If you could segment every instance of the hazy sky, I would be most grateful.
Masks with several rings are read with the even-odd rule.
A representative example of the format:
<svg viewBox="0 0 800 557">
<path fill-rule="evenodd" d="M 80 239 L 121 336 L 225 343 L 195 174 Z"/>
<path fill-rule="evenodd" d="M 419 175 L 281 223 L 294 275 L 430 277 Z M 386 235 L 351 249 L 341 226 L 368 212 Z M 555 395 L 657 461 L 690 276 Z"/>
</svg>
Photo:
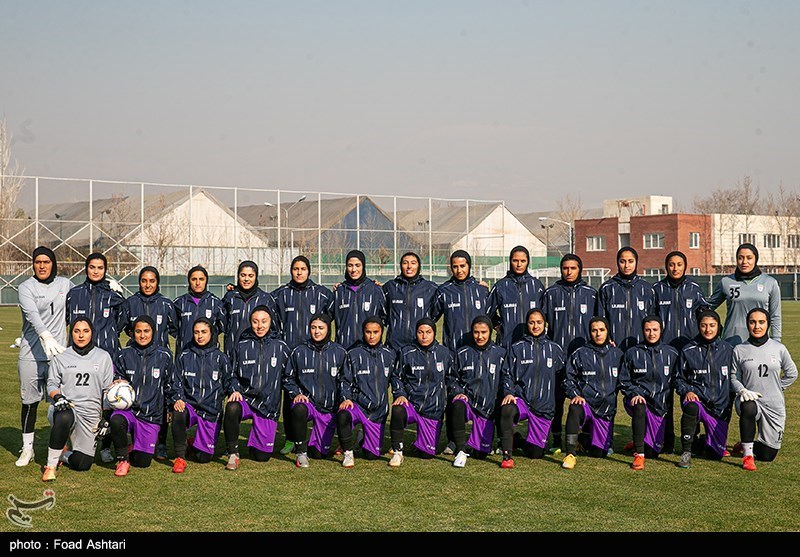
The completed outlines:
<svg viewBox="0 0 800 557">
<path fill-rule="evenodd" d="M 730 187 L 746 173 L 765 191 L 800 187 L 800 34 L 800 2 L 493 1 L 145 2 L 56 2 L 0 0 L 0 109 L 15 136 L 14 154 L 29 174 L 161 182 L 507 200 L 515 211 L 551 209 L 565 192 L 580 193 L 586 206 L 598 206 L 603 198 L 672 193 L 685 208 L 696 194 L 721 186 Z"/>
</svg>

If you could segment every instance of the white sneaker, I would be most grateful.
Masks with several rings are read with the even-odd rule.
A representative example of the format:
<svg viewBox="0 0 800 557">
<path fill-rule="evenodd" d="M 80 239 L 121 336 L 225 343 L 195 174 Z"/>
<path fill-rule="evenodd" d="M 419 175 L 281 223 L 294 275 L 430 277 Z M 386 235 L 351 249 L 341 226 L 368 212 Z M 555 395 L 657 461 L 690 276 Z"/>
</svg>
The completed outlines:
<svg viewBox="0 0 800 557">
<path fill-rule="evenodd" d="M 110 463 L 114 461 L 114 457 L 110 448 L 105 448 L 107 449 L 102 449 L 100 453 L 101 461 L 104 463 Z"/>
<path fill-rule="evenodd" d="M 447 445 L 444 450 L 442 454 L 447 455 L 451 455 L 455 454 L 455 443 L 451 441 Z"/>
<path fill-rule="evenodd" d="M 295 463 L 297 468 L 309 468 L 309 460 L 306 452 L 297 453 Z"/>
<path fill-rule="evenodd" d="M 454 460 L 453 467 L 464 468 L 467 462 L 468 454 L 463 451 L 459 451 Z"/>
<path fill-rule="evenodd" d="M 23 448 L 18 459 L 17 459 L 15 463 L 17 467 L 22 467 L 28 465 L 34 458 L 34 451 L 32 447 L 30 448 Z"/>
<path fill-rule="evenodd" d="M 353 468 L 355 464 L 354 455 L 353 450 L 344 451 L 344 458 L 342 462 L 342 466 L 346 468 Z"/>
<path fill-rule="evenodd" d="M 389 466 L 394 467 L 398 467 L 402 464 L 404 459 L 402 451 L 395 451 L 392 457 L 389 462 Z"/>
</svg>

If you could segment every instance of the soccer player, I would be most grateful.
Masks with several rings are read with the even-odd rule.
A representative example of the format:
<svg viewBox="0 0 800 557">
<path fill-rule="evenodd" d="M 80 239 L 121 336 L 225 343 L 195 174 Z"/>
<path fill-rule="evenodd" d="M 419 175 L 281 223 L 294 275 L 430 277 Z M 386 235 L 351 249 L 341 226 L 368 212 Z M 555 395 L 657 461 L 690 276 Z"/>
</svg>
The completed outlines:
<svg viewBox="0 0 800 557">
<path fill-rule="evenodd" d="M 141 315 L 147 315 L 153 319 L 156 325 L 154 333 L 154 341 L 157 345 L 169 348 L 169 337 L 177 335 L 177 317 L 174 304 L 171 300 L 159 292 L 160 275 L 157 269 L 151 266 L 144 266 L 139 273 L 139 290 L 124 301 L 121 311 L 121 322 L 125 324 L 125 331 L 129 337 L 133 336 L 132 324 Z"/>
<path fill-rule="evenodd" d="M 507 358 L 506 349 L 494 343 L 491 338 L 492 322 L 488 316 L 481 315 L 474 318 L 472 322 L 472 343 L 459 349 L 454 358 L 454 373 L 447 376 L 448 397 L 451 402 L 447 418 L 448 426 L 452 431 L 455 443 L 455 458 L 452 466 L 462 468 L 466 465 L 468 455 L 484 460 L 490 452 L 495 427 L 496 407 L 501 381 Z M 473 424 L 469 440 L 466 439 L 466 424 L 469 420 Z"/>
<path fill-rule="evenodd" d="M 436 321 L 443 316 L 443 337 L 442 344 L 454 353 L 459 348 L 469 343 L 471 338 L 471 323 L 475 316 L 488 314 L 489 307 L 488 302 L 489 291 L 487 287 L 479 282 L 471 273 L 471 256 L 465 250 L 456 250 L 451 254 L 450 259 L 451 278 L 438 287 L 432 319 Z"/>
<path fill-rule="evenodd" d="M 34 250 L 32 260 L 34 274 L 20 285 L 18 290 L 19 304 L 22 315 L 22 331 L 18 362 L 18 372 L 20 380 L 22 443 L 22 450 L 15 464 L 20 467 L 28 465 L 34 458 L 34 437 L 37 408 L 45 393 L 49 364 L 53 357 L 65 351 L 67 342 L 65 322 L 67 294 L 74 285 L 68 278 L 57 276 L 57 261 L 53 251 L 41 245 Z"/>
<path fill-rule="evenodd" d="M 290 352 L 289 348 L 283 340 L 270 334 L 271 318 L 267 306 L 256 306 L 250 316 L 251 327 L 242 334 L 234 352 L 233 377 L 229 388 L 224 420 L 224 433 L 229 456 L 225 470 L 238 470 L 240 463 L 238 442 L 241 420 L 252 419 L 253 423 L 248 440 L 250 455 L 256 461 L 267 462 L 274 452 L 274 445 L 281 400 L 282 380 Z"/>
<path fill-rule="evenodd" d="M 185 348 L 175 361 L 175 377 L 173 381 L 173 419 L 172 424 L 174 448 L 176 455 L 172 469 L 173 473 L 183 473 L 187 465 L 186 457 L 187 449 L 187 429 L 197 426 L 196 433 L 192 445 L 196 461 L 200 463 L 208 463 L 213 456 L 220 430 L 224 396 L 231 391 L 232 374 L 227 356 L 218 349 L 217 334 L 211 321 L 204 317 L 199 317 L 193 327 L 193 342 Z"/>
<path fill-rule="evenodd" d="M 377 316 L 383 320 L 385 316 L 385 296 L 382 288 L 366 275 L 365 258 L 364 254 L 358 250 L 351 250 L 346 257 L 345 280 L 334 289 L 333 318 L 336 325 L 336 343 L 347 349 L 351 348 L 359 341 L 365 319 L 372 316 Z"/>
<path fill-rule="evenodd" d="M 582 260 L 575 254 L 567 254 L 561 258 L 560 267 L 561 279 L 545 290 L 542 299 L 542 308 L 547 324 L 547 337 L 561 346 L 566 358 L 589 341 L 589 321 L 596 315 L 597 291 L 586 283 L 582 277 Z M 560 374 L 556 379 L 555 394 L 555 408 L 551 429 L 553 437 L 552 451 L 557 454 L 562 449 L 562 428 L 565 394 L 563 390 L 564 368 L 557 370 Z"/>
<path fill-rule="evenodd" d="M 514 426 L 522 420 L 528 420 L 528 429 L 526 440 L 518 440 L 527 458 L 543 458 L 556 403 L 557 381 L 562 376 L 565 363 L 565 353 L 559 344 L 548 339 L 545 334 L 546 320 L 542 310 L 534 309 L 528 311 L 526 318 L 526 334 L 511 346 L 503 376 L 502 387 L 502 401 L 500 409 L 500 431 L 502 454 L 501 468 L 514 468 L 512 453 L 514 441 Z"/>
<path fill-rule="evenodd" d="M 509 258 L 509 269 L 505 277 L 496 282 L 490 291 L 489 296 L 487 313 L 499 327 L 497 343 L 507 350 L 525 334 L 526 328 L 525 320 L 527 312 L 532 309 L 540 309 L 542 305 L 542 296 L 545 289 L 541 281 L 528 273 L 530 257 L 528 249 L 520 245 L 512 248 Z"/>
<path fill-rule="evenodd" d="M 400 275 L 383 285 L 383 289 L 387 305 L 386 310 L 387 320 L 386 345 L 398 352 L 402 347 L 415 343 L 415 326 L 418 320 L 424 317 L 431 318 L 435 302 L 437 287 L 435 283 L 424 278 L 421 274 L 421 259 L 415 252 L 407 252 L 400 259 Z"/>
<path fill-rule="evenodd" d="M 94 460 L 98 428 L 101 423 L 104 393 L 112 383 L 114 371 L 110 355 L 105 351 L 94 347 L 92 323 L 83 317 L 72 323 L 70 334 L 71 340 L 70 347 L 52 359 L 47 381 L 47 391 L 52 401 L 52 421 L 47 460 L 42 478 L 44 482 L 56 480 L 56 468 L 61 462 L 76 471 L 85 471 L 90 469 Z M 72 450 L 64 450 L 68 439 Z"/>
<path fill-rule="evenodd" d="M 226 317 L 222 300 L 214 294 L 208 290 L 208 271 L 202 266 L 198 265 L 191 268 L 187 273 L 188 291 L 173 300 L 177 316 L 177 331 L 175 343 L 175 356 L 179 355 L 193 340 L 193 325 L 198 317 L 204 317 L 212 322 L 216 331 L 224 333 L 225 329 Z"/>
<path fill-rule="evenodd" d="M 148 315 L 139 315 L 133 324 L 133 337 L 129 346 L 121 349 L 115 356 L 115 379 L 129 382 L 135 393 L 134 405 L 128 410 L 115 410 L 110 417 L 111 439 L 114 444 L 116 459 L 115 475 L 121 477 L 127 475 L 131 466 L 145 468 L 150 466 L 155 450 L 166 407 L 166 399 L 172 396 L 172 384 L 174 369 L 172 353 L 166 348 L 158 345 L 154 342 L 155 323 Z M 129 453 L 128 433 L 133 439 L 132 449 Z"/>
<path fill-rule="evenodd" d="M 673 385 L 679 366 L 679 353 L 675 348 L 662 342 L 662 322 L 660 317 L 653 315 L 643 318 L 643 341 L 625 352 L 619 374 L 620 389 L 623 393 L 625 410 L 632 418 L 632 424 L 634 455 L 632 466 L 633 470 L 644 470 L 645 458 L 657 458 L 663 448 L 666 429 L 666 415 L 670 408 L 669 400 L 673 397 Z"/>
<path fill-rule="evenodd" d="M 606 457 L 612 443 L 614 419 L 617 407 L 618 376 L 623 354 L 620 349 L 610 344 L 609 323 L 602 317 L 594 317 L 590 323 L 590 343 L 576 350 L 567 360 L 565 386 L 565 392 L 570 399 L 570 403 L 566 425 L 566 455 L 561 466 L 566 469 L 573 469 L 576 463 L 576 454 L 579 433 L 581 428 L 590 430 L 588 441 L 588 453 L 590 457 Z"/>
<path fill-rule="evenodd" d="M 610 328 L 610 340 L 623 351 L 642 341 L 642 320 L 645 316 L 655 313 L 655 293 L 652 286 L 637 274 L 638 254 L 633 247 L 622 247 L 617 254 L 617 263 L 618 273 L 604 283 L 599 289 L 597 313 L 608 321 Z"/>
<path fill-rule="evenodd" d="M 414 443 L 418 456 L 424 459 L 430 459 L 434 457 L 441 431 L 447 398 L 445 380 L 446 376 L 452 372 L 452 352 L 435 340 L 436 326 L 432 319 L 424 318 L 416 323 L 416 341 L 413 345 L 407 346 L 401 350 L 397 367 L 391 381 L 394 398 L 391 411 L 390 433 L 393 453 L 388 466 L 398 467 L 403 463 L 404 431 L 409 423 L 417 423 L 417 437 Z"/>
<path fill-rule="evenodd" d="M 723 338 L 733 345 L 742 344 L 749 336 L 747 315 L 751 309 L 758 307 L 767 310 L 770 318 L 771 338 L 780 342 L 782 334 L 781 297 L 780 288 L 775 278 L 762 272 L 758 266 L 759 253 L 754 245 L 746 243 L 740 245 L 736 250 L 737 266 L 734 273 L 720 280 L 708 302 L 711 309 L 715 309 L 725 301 L 727 310 Z"/>
<path fill-rule="evenodd" d="M 797 379 L 797 368 L 786 347 L 769 336 L 770 318 L 767 309 L 753 308 L 747 315 L 749 340 L 734 347 L 731 374 L 731 385 L 736 397 L 735 405 L 739 418 L 744 470 L 756 471 L 755 459 L 767 462 L 773 461 L 781 447 L 786 419 L 786 406 L 783 392 Z M 758 426 L 758 441 L 755 440 L 756 426 Z"/>
<path fill-rule="evenodd" d="M 397 361 L 397 353 L 382 343 L 383 324 L 378 317 L 373 316 L 366 319 L 363 326 L 363 340 L 348 351 L 343 371 L 339 375 L 338 389 L 341 402 L 338 408 L 337 425 L 339 441 L 343 450 L 343 467 L 351 468 L 355 465 L 353 432 L 354 426 L 361 423 L 363 434 L 363 455 L 366 460 L 375 460 L 380 457 L 382 441 L 389 409 L 388 392 L 391 376 L 394 372 Z"/>
<path fill-rule="evenodd" d="M 293 403 L 291 409 L 292 433 L 295 437 L 295 465 L 299 468 L 309 468 L 309 455 L 316 459 L 324 458 L 328 453 L 336 429 L 337 391 L 338 376 L 342 371 L 347 354 L 346 350 L 338 343 L 331 341 L 331 318 L 326 314 L 318 314 L 312 317 L 310 324 L 310 339 L 293 350 L 286 366 L 283 381 L 284 388 L 289 392 Z M 307 444 L 307 421 L 312 421 L 312 432 Z"/>
<path fill-rule="evenodd" d="M 223 298 L 223 307 L 226 318 L 224 340 L 224 349 L 229 361 L 233 359 L 233 352 L 242 333 L 250 327 L 249 317 L 255 307 L 260 306 L 267 306 L 271 319 L 271 334 L 279 335 L 281 331 L 277 308 L 273 296 L 259 287 L 258 278 L 258 267 L 256 263 L 246 259 L 240 263 L 237 270 L 237 282 L 233 289 L 226 292 Z"/>
<path fill-rule="evenodd" d="M 309 339 L 310 323 L 312 316 L 318 313 L 332 314 L 333 294 L 327 287 L 317 284 L 310 278 L 311 268 L 310 262 L 306 257 L 299 255 L 292 260 L 290 270 L 292 279 L 286 284 L 273 291 L 278 317 L 282 325 L 284 340 L 291 350 L 304 343 Z M 289 454 L 294 448 L 293 436 L 291 432 L 291 398 L 284 389 L 282 410 L 285 438 L 285 442 L 280 454 Z"/>
<path fill-rule="evenodd" d="M 85 259 L 85 270 L 86 278 L 83 284 L 74 287 L 69 291 L 66 301 L 68 323 L 82 317 L 91 320 L 94 331 L 94 345 L 106 351 L 113 357 L 120 348 L 119 337 L 119 326 L 126 323 L 120 323 L 121 307 L 125 301 L 121 294 L 122 289 L 116 280 L 106 278 L 108 266 L 106 257 L 99 253 L 92 253 Z"/>
<path fill-rule="evenodd" d="M 682 452 L 678 466 L 685 469 L 691 466 L 692 453 L 705 453 L 708 457 L 719 460 L 725 454 L 730 413 L 730 372 L 732 368 L 733 349 L 731 345 L 720 338 L 720 318 L 714 310 L 703 310 L 698 315 L 699 335 L 682 349 L 680 369 L 676 377 L 676 391 L 682 400 L 681 436 Z M 706 431 L 705 440 L 701 437 L 694 444 L 694 437 L 698 422 L 703 422 Z"/>
</svg>

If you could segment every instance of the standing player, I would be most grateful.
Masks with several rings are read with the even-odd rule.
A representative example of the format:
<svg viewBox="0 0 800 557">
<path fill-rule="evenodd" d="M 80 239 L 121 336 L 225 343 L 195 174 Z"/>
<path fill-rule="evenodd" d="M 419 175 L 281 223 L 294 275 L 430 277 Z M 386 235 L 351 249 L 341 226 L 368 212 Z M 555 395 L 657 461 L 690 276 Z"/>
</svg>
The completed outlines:
<svg viewBox="0 0 800 557">
<path fill-rule="evenodd" d="M 304 343 L 309 339 L 310 323 L 312 316 L 318 313 L 332 314 L 333 294 L 327 287 L 317 284 L 310 278 L 311 268 L 310 262 L 306 257 L 299 255 L 292 260 L 290 268 L 292 277 L 289 283 L 280 287 L 272 293 L 275 300 L 278 317 L 282 325 L 284 340 L 291 350 Z M 289 454 L 294 448 L 293 436 L 291 432 L 291 398 L 284 389 L 282 410 L 285 438 L 285 442 L 280 454 Z"/>
<path fill-rule="evenodd" d="M 337 406 L 337 381 L 345 363 L 347 352 L 341 345 L 330 340 L 331 334 L 331 318 L 325 314 L 316 314 L 310 321 L 310 339 L 293 350 L 286 366 L 283 382 L 293 401 L 291 411 L 292 433 L 295 437 L 296 467 L 301 468 L 309 468 L 309 455 L 316 459 L 324 458 L 328 454 L 336 427 L 335 417 Z M 306 445 L 308 420 L 313 422 L 311 436 Z"/>
<path fill-rule="evenodd" d="M 240 263 L 237 270 L 237 283 L 232 290 L 227 291 L 223 299 L 223 307 L 226 318 L 224 340 L 224 349 L 229 361 L 233 359 L 233 352 L 242 333 L 250 327 L 249 317 L 256 306 L 267 306 L 271 319 L 271 334 L 279 335 L 281 330 L 276 305 L 273 296 L 259 287 L 258 278 L 258 267 L 256 263 L 246 259 Z"/>
<path fill-rule="evenodd" d="M 251 327 L 242 334 L 234 352 L 233 377 L 229 388 L 224 420 L 224 433 L 229 456 L 225 470 L 238 470 L 240 463 L 238 444 L 241 420 L 252 419 L 253 423 L 248 441 L 250 456 L 256 461 L 267 462 L 274 452 L 274 445 L 281 399 L 282 378 L 289 358 L 290 350 L 284 341 L 270 334 L 271 319 L 267 306 L 256 306 L 250 316 Z"/>
<path fill-rule="evenodd" d="M 425 317 L 431 318 L 435 302 L 437 285 L 421 276 L 421 259 L 416 253 L 408 252 L 401 257 L 400 266 L 401 273 L 394 279 L 384 284 L 383 289 L 387 304 L 386 313 L 388 321 L 386 337 L 386 345 L 398 352 L 402 347 L 415 343 L 415 326 L 418 320 Z"/>
<path fill-rule="evenodd" d="M 487 315 L 489 309 L 488 300 L 489 292 L 488 288 L 471 275 L 471 256 L 465 250 L 455 250 L 450 257 L 451 278 L 438 287 L 432 319 L 436 321 L 443 316 L 443 337 L 442 344 L 453 353 L 459 348 L 470 342 L 472 320 L 479 315 Z"/>
<path fill-rule="evenodd" d="M 638 254 L 632 247 L 623 247 L 617 253 L 618 273 L 599 288 L 597 313 L 608 321 L 610 328 L 610 340 L 623 351 L 642 341 L 642 321 L 645 316 L 655 313 L 655 293 L 652 286 L 637 274 Z"/>
<path fill-rule="evenodd" d="M 566 425 L 566 455 L 561 466 L 566 469 L 573 469 L 576 463 L 576 453 L 580 428 L 591 429 L 588 451 L 590 457 L 606 457 L 612 443 L 614 419 L 617 407 L 618 374 L 623 354 L 620 349 L 610 344 L 608 321 L 601 317 L 594 317 L 590 323 L 590 343 L 578 349 L 568 358 L 566 368 L 565 391 L 570 400 L 570 404 Z"/>
<path fill-rule="evenodd" d="M 383 320 L 385 316 L 385 297 L 382 288 L 366 276 L 365 255 L 359 250 L 351 250 L 346 257 L 346 265 L 345 280 L 334 289 L 333 318 L 336 325 L 336 342 L 346 349 L 350 349 L 359 341 L 364 321 L 369 317 L 377 316 Z"/>
<path fill-rule="evenodd" d="M 174 351 L 177 356 L 193 341 L 193 325 L 198 317 L 204 317 L 212 322 L 216 331 L 224 333 L 226 318 L 222 301 L 214 294 L 208 290 L 208 271 L 202 266 L 198 265 L 191 268 L 187 273 L 188 287 L 188 292 L 176 298 L 173 302 L 177 316 L 177 331 Z"/>
<path fill-rule="evenodd" d="M 22 331 L 18 362 L 18 372 L 20 380 L 22 440 L 23 446 L 15 466 L 26 466 L 34 457 L 34 434 L 38 405 L 45 394 L 49 363 L 52 358 L 66 350 L 66 329 L 65 325 L 66 297 L 74 284 L 67 278 L 57 276 L 57 261 L 53 251 L 41 245 L 34 250 L 32 260 L 34 275 L 23 282 L 18 289 L 19 304 L 22 315 Z"/>
<path fill-rule="evenodd" d="M 139 291 L 126 299 L 121 311 L 121 322 L 125 324 L 125 330 L 129 337 L 133 337 L 132 324 L 141 315 L 146 315 L 152 318 L 156 325 L 154 333 L 154 341 L 157 345 L 169 348 L 169 336 L 175 336 L 177 332 L 177 317 L 174 304 L 171 300 L 159 292 L 160 275 L 157 269 L 151 266 L 144 266 L 139 273 Z"/>
<path fill-rule="evenodd" d="M 339 376 L 338 391 L 341 402 L 338 409 L 337 424 L 338 436 L 344 455 L 342 466 L 349 469 L 355 465 L 353 431 L 355 425 L 361 424 L 364 436 L 362 445 L 363 455 L 366 460 L 377 460 L 381 454 L 381 448 L 389 406 L 388 401 L 388 393 L 390 378 L 396 367 L 397 353 L 382 343 L 383 324 L 378 317 L 373 316 L 366 319 L 363 326 L 363 340 L 348 352 L 343 371 Z"/>
<path fill-rule="evenodd" d="M 652 315 L 643 320 L 643 342 L 627 350 L 624 355 L 619 375 L 620 388 L 623 393 L 625 410 L 632 418 L 633 443 L 635 452 L 632 466 L 633 470 L 644 470 L 645 458 L 657 458 L 663 448 L 666 429 L 666 415 L 670 408 L 669 402 L 672 397 L 673 384 L 679 367 L 679 353 L 675 348 L 662 342 L 662 322 L 658 316 Z"/>
<path fill-rule="evenodd" d="M 547 324 L 547 337 L 561 346 L 566 358 L 589 341 L 589 322 L 596 315 L 597 291 L 586 283 L 582 277 L 582 261 L 577 255 L 567 254 L 561 258 L 560 267 L 561 279 L 544 291 L 542 302 L 542 308 Z M 565 394 L 563 390 L 564 369 L 562 366 L 556 379 L 555 394 L 555 408 L 551 429 L 553 437 L 553 446 L 551 450 L 556 454 L 560 453 L 562 445 L 562 428 Z"/>
<path fill-rule="evenodd" d="M 715 309 L 725 301 L 727 310 L 723 338 L 734 346 L 743 342 L 749 337 L 747 315 L 750 310 L 757 307 L 768 311 L 771 325 L 771 337 L 780 343 L 782 332 L 781 297 L 780 288 L 774 277 L 763 273 L 758 266 L 759 253 L 754 245 L 746 243 L 740 245 L 736 250 L 737 266 L 734 273 L 720 280 L 708 302 L 711 309 Z"/>
<path fill-rule="evenodd" d="M 700 287 L 686 275 L 687 261 L 685 254 L 679 251 L 672 251 L 665 258 L 666 277 L 658 281 L 654 286 L 656 309 L 663 322 L 662 342 L 670 345 L 680 352 L 698 333 L 697 313 L 708 306 Z M 674 449 L 674 431 L 673 408 L 674 396 L 671 392 L 668 398 L 665 419 L 665 437 L 663 452 L 672 453 Z"/>
<path fill-rule="evenodd" d="M 59 462 L 66 464 L 75 471 L 85 471 L 90 469 L 94 460 L 98 428 L 101 422 L 104 391 L 112 384 L 114 371 L 111 358 L 106 351 L 94 347 L 92 324 L 86 318 L 78 318 L 70 328 L 71 346 L 52 360 L 47 381 L 47 390 L 52 401 L 52 420 L 47 461 L 42 478 L 43 482 L 56 480 L 56 472 Z M 72 450 L 62 451 L 69 439 Z"/>
<path fill-rule="evenodd" d="M 492 322 L 488 316 L 476 316 L 472 322 L 472 344 L 459 348 L 454 359 L 454 373 L 447 376 L 448 397 L 451 402 L 448 417 L 448 427 L 452 429 L 455 445 L 455 458 L 452 466 L 463 468 L 466 464 L 469 455 L 483 460 L 489 453 L 494 433 L 496 414 L 495 410 L 502 377 L 507 358 L 506 349 L 496 344 L 491 340 Z M 466 439 L 466 421 L 471 421 L 473 425 L 469 439 Z"/>
<path fill-rule="evenodd" d="M 514 426 L 522 420 L 528 420 L 528 431 L 526 439 L 521 442 L 521 447 L 528 458 L 542 458 L 553 418 L 556 401 L 557 381 L 562 376 L 565 363 L 565 354 L 560 345 L 548 339 L 545 334 L 546 322 L 544 314 L 541 310 L 531 309 L 526 316 L 526 335 L 512 345 L 504 372 L 502 387 L 502 405 L 500 409 L 500 432 L 503 458 L 501 468 L 514 468 L 512 453 L 514 438 Z"/>
<path fill-rule="evenodd" d="M 120 323 L 121 308 L 125 301 L 120 293 L 122 290 L 118 283 L 112 279 L 108 279 L 106 275 L 108 266 L 106 257 L 99 253 L 92 253 L 86 258 L 85 265 L 86 280 L 83 284 L 76 286 L 70 290 L 67 296 L 67 321 L 71 322 L 82 317 L 90 320 L 94 330 L 94 342 L 97 347 L 106 351 L 113 357 L 120 348 L 119 337 L 119 325 L 125 326 L 124 322 Z"/>
<path fill-rule="evenodd" d="M 783 392 L 797 379 L 797 368 L 785 346 L 769 337 L 768 331 L 770 326 L 769 313 L 762 308 L 754 308 L 747 314 L 749 336 L 748 341 L 734 347 L 731 374 L 731 385 L 736 397 L 735 406 L 740 418 L 740 431 L 743 454 L 743 469 L 750 471 L 756 471 L 755 460 L 773 462 L 781 446 L 786 419 L 786 406 Z M 758 425 L 758 440 L 755 441 L 756 425 Z"/>
<path fill-rule="evenodd" d="M 522 245 L 512 248 L 509 258 L 509 269 L 505 277 L 496 282 L 489 293 L 488 308 L 487 313 L 499 327 L 497 343 L 508 351 L 512 344 L 522 338 L 526 330 L 525 317 L 527 312 L 532 309 L 540 309 L 542 305 L 542 296 L 545 289 L 541 281 L 529 274 L 528 269 L 530 258 L 528 250 Z"/>
<path fill-rule="evenodd" d="M 197 425 L 197 430 L 192 444 L 197 462 L 208 463 L 213 456 L 219 434 L 225 393 L 231 392 L 231 372 L 228 358 L 217 347 L 217 334 L 210 320 L 199 316 L 193 327 L 193 341 L 178 357 L 175 362 L 175 377 L 173 381 L 173 439 L 176 456 L 171 470 L 175 473 L 183 473 L 186 467 L 187 429 Z"/>
<path fill-rule="evenodd" d="M 720 338 L 720 319 L 714 310 L 703 310 L 698 314 L 699 334 L 695 339 L 685 346 L 681 353 L 681 366 L 676 378 L 676 390 L 682 401 L 683 414 L 681 420 L 681 432 L 682 454 L 677 465 L 682 468 L 690 468 L 692 453 L 704 453 L 709 457 L 718 460 L 722 458 L 726 450 L 726 446 L 731 407 L 729 403 L 730 397 L 730 372 L 732 368 L 733 349 L 731 345 Z M 693 443 L 698 422 L 703 422 L 706 431 L 705 440 L 701 438 Z"/>
<path fill-rule="evenodd" d="M 434 458 L 442 427 L 446 403 L 446 392 L 445 379 L 452 371 L 452 353 L 436 341 L 436 325 L 432 319 L 423 318 L 416 323 L 416 343 L 401 349 L 397 369 L 391 380 L 394 399 L 391 411 L 390 433 L 393 453 L 388 466 L 398 467 L 403 463 L 404 431 L 409 423 L 417 423 L 417 437 L 414 443 L 418 456 L 424 459 Z"/>
<path fill-rule="evenodd" d="M 172 353 L 166 348 L 154 343 L 155 322 L 146 315 L 140 315 L 133 323 L 133 336 L 129 346 L 121 349 L 115 356 L 115 377 L 129 382 L 135 393 L 135 403 L 129 410 L 115 410 L 110 417 L 111 438 L 114 444 L 117 461 L 115 475 L 120 477 L 128 474 L 130 467 L 145 468 L 150 466 L 156 446 L 166 406 L 166 400 L 172 397 L 173 363 Z M 129 452 L 128 433 L 133 439 L 132 451 Z"/>
</svg>

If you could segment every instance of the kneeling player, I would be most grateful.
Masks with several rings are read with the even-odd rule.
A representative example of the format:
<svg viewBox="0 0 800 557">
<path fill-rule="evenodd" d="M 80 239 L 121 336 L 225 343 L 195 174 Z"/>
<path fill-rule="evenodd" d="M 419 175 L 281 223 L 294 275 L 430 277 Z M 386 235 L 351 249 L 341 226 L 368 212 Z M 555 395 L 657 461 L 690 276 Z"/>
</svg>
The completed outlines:
<svg viewBox="0 0 800 557">
<path fill-rule="evenodd" d="M 107 352 L 94 346 L 91 321 L 79 318 L 72 323 L 70 335 L 72 344 L 67 350 L 52 359 L 47 380 L 47 392 L 53 400 L 52 411 L 52 423 L 47 461 L 42 478 L 43 482 L 56 480 L 56 470 L 60 461 L 77 471 L 85 471 L 90 469 L 94 460 L 97 429 L 102 417 L 102 403 L 105 391 L 113 381 L 113 364 Z M 69 438 L 72 450 L 62 451 Z"/>
</svg>

